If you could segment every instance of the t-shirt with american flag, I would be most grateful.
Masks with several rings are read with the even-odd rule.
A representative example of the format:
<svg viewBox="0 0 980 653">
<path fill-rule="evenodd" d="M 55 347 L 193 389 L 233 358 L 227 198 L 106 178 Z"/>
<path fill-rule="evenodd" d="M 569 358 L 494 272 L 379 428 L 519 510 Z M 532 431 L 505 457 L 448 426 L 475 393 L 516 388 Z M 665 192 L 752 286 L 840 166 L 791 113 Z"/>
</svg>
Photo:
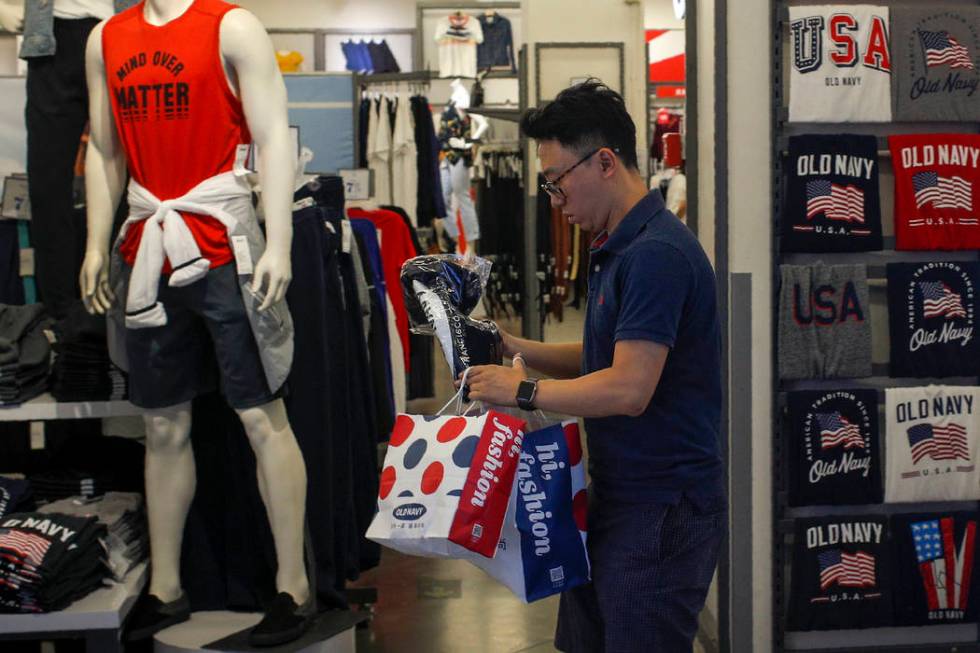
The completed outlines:
<svg viewBox="0 0 980 653">
<path fill-rule="evenodd" d="M 784 432 L 789 464 L 789 502 L 791 506 L 869 504 L 880 503 L 882 499 L 881 465 L 878 428 L 878 400 L 876 391 L 869 389 L 838 389 L 822 391 L 799 391 L 787 393 L 787 408 Z"/>
<path fill-rule="evenodd" d="M 794 630 L 818 630 L 877 627 L 892 624 L 893 618 L 889 536 L 886 516 L 844 516 L 797 519 L 795 523 L 791 587 L 790 628 Z"/>
<path fill-rule="evenodd" d="M 937 261 L 918 263 L 892 263 L 887 266 L 890 346 L 890 375 L 894 377 L 928 377 L 977 376 L 980 372 L 980 340 L 975 332 L 978 313 L 978 292 L 980 288 L 980 263 L 964 261 Z"/>
<path fill-rule="evenodd" d="M 895 214 L 896 250 L 956 250 L 980 248 L 980 134 L 911 134 L 890 136 L 889 141 L 895 177 Z M 980 106 L 980 94 L 973 101 Z"/>
<path fill-rule="evenodd" d="M 931 501 L 974 501 L 980 499 L 980 470 L 978 466 L 978 437 L 980 433 L 980 386 L 962 386 L 931 385 L 923 387 L 886 389 L 885 476 L 885 502 L 900 503 Z"/>
<path fill-rule="evenodd" d="M 882 240 L 877 143 L 875 136 L 851 134 L 809 134 L 790 137 L 789 156 L 786 166 L 787 191 L 781 219 L 782 249 L 789 252 L 845 252 L 881 250 Z"/>
<path fill-rule="evenodd" d="M 980 120 L 980 104 L 977 93 L 980 73 L 980 7 L 945 5 L 939 11 L 929 3 L 917 3 L 921 6 L 895 6 L 891 12 L 892 28 L 894 117 L 895 121 L 938 121 L 947 122 Z"/>
<path fill-rule="evenodd" d="M 973 511 L 909 514 L 892 515 L 891 528 L 894 550 L 892 558 L 894 562 L 895 594 L 902 599 L 896 602 L 896 621 L 904 625 L 922 625 L 976 622 L 978 617 L 977 576 L 978 514 Z"/>
</svg>

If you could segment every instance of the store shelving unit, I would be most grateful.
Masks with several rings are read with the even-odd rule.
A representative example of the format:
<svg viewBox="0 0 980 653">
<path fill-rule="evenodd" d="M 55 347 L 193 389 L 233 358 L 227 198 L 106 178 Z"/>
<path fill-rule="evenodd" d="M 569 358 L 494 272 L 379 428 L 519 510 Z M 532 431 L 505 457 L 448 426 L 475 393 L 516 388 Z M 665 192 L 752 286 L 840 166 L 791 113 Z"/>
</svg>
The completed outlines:
<svg viewBox="0 0 980 653">
<path fill-rule="evenodd" d="M 885 196 L 892 191 L 892 183 L 884 183 L 892 171 L 886 135 L 926 131 L 979 132 L 980 124 L 968 122 L 938 123 L 792 123 L 788 122 L 789 72 L 789 6 L 819 4 L 801 0 L 775 0 L 772 12 L 772 161 L 773 269 L 772 376 L 779 380 L 777 343 L 780 276 L 780 263 L 866 264 L 868 271 L 870 312 L 880 318 L 882 313 L 874 309 L 884 303 L 887 316 L 886 265 L 891 262 L 950 261 L 977 261 L 977 251 L 895 251 L 895 237 L 889 235 L 888 226 L 894 222 L 885 209 Z M 875 388 L 879 394 L 880 447 L 885 448 L 884 388 L 922 386 L 932 383 L 952 385 L 980 385 L 978 377 L 946 377 L 941 379 L 888 377 L 888 362 L 875 361 L 869 378 L 795 381 L 779 381 L 774 385 L 772 461 L 773 561 L 772 581 L 773 603 L 773 651 L 843 652 L 874 651 L 903 652 L 980 651 L 980 634 L 976 623 L 906 627 L 895 627 L 843 630 L 789 631 L 790 575 L 795 518 L 823 516 L 886 515 L 923 511 L 976 510 L 979 502 L 911 503 L 844 506 L 813 506 L 793 508 L 788 505 L 788 435 L 785 431 L 786 392 L 797 390 L 828 390 L 842 388 Z M 878 156 L 882 201 L 883 250 L 857 253 L 783 253 L 780 248 L 780 223 L 784 198 L 784 169 L 789 136 L 806 133 L 849 133 L 872 134 L 878 137 Z M 873 322 L 872 340 L 889 337 L 887 319 Z M 894 7 L 903 4 L 889 0 L 878 0 L 872 4 Z M 952 0 L 950 4 L 971 4 Z"/>
</svg>

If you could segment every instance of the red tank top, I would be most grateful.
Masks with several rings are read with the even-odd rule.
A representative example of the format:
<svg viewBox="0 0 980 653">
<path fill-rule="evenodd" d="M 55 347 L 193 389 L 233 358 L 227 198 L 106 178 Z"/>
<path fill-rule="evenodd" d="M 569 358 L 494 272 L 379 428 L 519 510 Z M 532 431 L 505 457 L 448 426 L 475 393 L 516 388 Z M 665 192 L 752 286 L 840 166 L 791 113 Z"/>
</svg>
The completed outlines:
<svg viewBox="0 0 980 653">
<path fill-rule="evenodd" d="M 237 146 L 251 141 L 240 101 L 229 86 L 221 59 L 219 29 L 223 16 L 236 6 L 219 0 L 195 0 L 183 14 L 162 26 L 155 26 L 145 21 L 142 3 L 111 18 L 103 28 L 102 43 L 107 79 L 115 123 L 132 177 L 161 200 L 178 198 L 206 179 L 234 168 Z M 225 226 L 214 217 L 187 213 L 182 214 L 203 255 L 216 267 L 233 261 Z M 146 221 L 131 225 L 121 245 L 122 258 L 132 266 Z M 163 273 L 169 273 L 171 265 L 167 261 Z"/>
</svg>

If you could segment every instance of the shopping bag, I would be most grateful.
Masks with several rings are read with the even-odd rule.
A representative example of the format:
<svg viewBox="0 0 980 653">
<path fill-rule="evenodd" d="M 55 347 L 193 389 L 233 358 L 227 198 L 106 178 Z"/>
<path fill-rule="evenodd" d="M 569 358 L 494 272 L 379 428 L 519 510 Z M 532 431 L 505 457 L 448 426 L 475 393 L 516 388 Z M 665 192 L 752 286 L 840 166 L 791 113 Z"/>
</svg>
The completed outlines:
<svg viewBox="0 0 980 653">
<path fill-rule="evenodd" d="M 489 558 L 496 551 L 511 494 L 526 424 L 525 420 L 490 409 L 481 415 L 429 416 L 399 414 L 391 435 L 379 486 L 378 510 L 366 534 L 369 539 L 404 553 L 434 557 L 458 557 L 466 550 Z M 460 400 L 462 389 L 454 399 Z"/>
<path fill-rule="evenodd" d="M 505 585 L 524 602 L 531 602 L 585 583 L 591 576 L 586 550 L 586 520 L 587 500 L 585 474 L 578 424 L 572 420 L 538 429 L 525 435 L 512 493 L 496 554 L 491 560 L 465 551 L 460 556 L 471 562 Z"/>
</svg>

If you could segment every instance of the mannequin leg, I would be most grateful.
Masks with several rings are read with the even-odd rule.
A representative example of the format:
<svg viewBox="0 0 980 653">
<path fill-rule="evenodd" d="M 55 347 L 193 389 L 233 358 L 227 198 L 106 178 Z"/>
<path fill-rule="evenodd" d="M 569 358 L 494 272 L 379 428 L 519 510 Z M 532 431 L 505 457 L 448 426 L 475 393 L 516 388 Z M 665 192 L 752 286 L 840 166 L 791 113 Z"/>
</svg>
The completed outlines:
<svg viewBox="0 0 980 653">
<path fill-rule="evenodd" d="M 306 470 L 302 455 L 288 420 L 282 399 L 258 407 L 236 410 L 242 422 L 256 457 L 260 492 L 266 507 L 276 549 L 278 566 L 276 581 L 278 591 L 290 594 L 298 604 L 303 604 L 309 598 L 310 590 L 304 560 L 305 503 L 307 487 Z"/>
<path fill-rule="evenodd" d="M 443 222 L 443 226 L 451 239 L 458 240 L 459 236 L 456 220 L 456 211 L 457 207 L 453 201 L 454 191 L 450 166 L 447 162 L 443 162 L 440 166 L 441 185 L 443 193 L 447 214 Z"/>
<path fill-rule="evenodd" d="M 189 402 L 165 409 L 148 411 L 144 416 L 146 431 L 145 481 L 151 553 L 151 578 L 149 592 L 165 603 L 175 600 L 181 595 L 180 572 L 180 558 L 183 530 L 196 485 L 195 463 L 189 437 L 191 424 L 191 410 Z"/>
<path fill-rule="evenodd" d="M 475 244 L 480 238 L 480 229 L 475 206 L 471 194 L 470 170 L 461 159 L 451 166 L 451 174 L 452 190 L 458 204 L 465 233 L 466 242 L 468 247 Z"/>
</svg>

